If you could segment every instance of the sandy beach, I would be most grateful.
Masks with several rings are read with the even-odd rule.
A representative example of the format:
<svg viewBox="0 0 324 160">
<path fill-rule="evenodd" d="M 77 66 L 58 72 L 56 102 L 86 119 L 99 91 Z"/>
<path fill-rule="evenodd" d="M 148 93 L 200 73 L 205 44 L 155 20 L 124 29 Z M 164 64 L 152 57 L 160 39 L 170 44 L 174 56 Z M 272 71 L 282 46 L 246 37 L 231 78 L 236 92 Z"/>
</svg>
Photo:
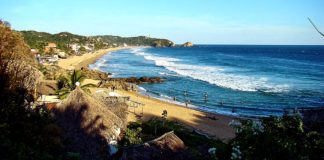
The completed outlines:
<svg viewBox="0 0 324 160">
<path fill-rule="evenodd" d="M 116 91 L 120 94 L 124 96 L 129 96 L 131 100 L 144 104 L 144 105 L 136 108 L 132 107 L 129 108 L 129 112 L 128 121 L 132 121 L 141 120 L 148 120 L 155 117 L 161 117 L 163 110 L 167 110 L 168 114 L 167 119 L 179 122 L 189 127 L 190 128 L 213 137 L 218 138 L 225 141 L 230 139 L 235 136 L 234 130 L 228 125 L 235 117 L 221 115 L 219 114 L 213 114 L 196 110 L 175 104 L 148 97 L 135 92 L 123 91 Z"/>
<path fill-rule="evenodd" d="M 117 48 L 112 48 L 99 50 L 94 52 L 95 53 L 87 53 L 80 56 L 71 56 L 66 59 L 60 59 L 58 62 L 58 66 L 60 66 L 60 67 L 68 70 L 81 69 L 82 67 L 86 67 L 90 64 L 93 63 L 102 56 L 108 53 L 109 52 L 118 50 L 122 49 L 131 48 L 129 47 L 115 47 Z"/>
<path fill-rule="evenodd" d="M 130 122 L 138 120 L 148 120 L 154 117 L 161 117 L 163 110 L 167 110 L 168 114 L 167 119 L 179 122 L 190 128 L 202 133 L 209 135 L 211 137 L 217 138 L 225 141 L 230 139 L 235 136 L 234 130 L 228 125 L 235 117 L 228 116 L 217 114 L 213 114 L 196 110 L 175 104 L 163 101 L 145 96 L 135 92 L 117 90 L 116 92 L 123 96 L 130 97 L 131 100 L 144 104 L 144 105 L 136 108 L 132 107 L 129 107 L 128 121 Z M 85 67 L 92 63 L 94 63 L 97 59 L 111 51 L 125 48 L 111 48 L 113 49 L 100 50 L 92 54 L 88 53 L 81 56 L 74 56 L 64 59 L 59 60 L 58 65 L 65 69 L 80 69 L 81 67 Z M 99 83 L 95 80 L 88 79 L 83 83 Z M 102 88 L 93 88 L 91 92 L 95 92 L 97 90 L 102 90 Z"/>
</svg>

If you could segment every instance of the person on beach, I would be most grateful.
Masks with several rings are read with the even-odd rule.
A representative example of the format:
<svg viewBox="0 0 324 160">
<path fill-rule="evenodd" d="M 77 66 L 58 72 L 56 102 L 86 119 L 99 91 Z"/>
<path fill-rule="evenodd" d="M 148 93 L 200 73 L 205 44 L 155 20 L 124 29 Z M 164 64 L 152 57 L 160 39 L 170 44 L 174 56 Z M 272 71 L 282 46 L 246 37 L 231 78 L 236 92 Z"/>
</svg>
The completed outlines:
<svg viewBox="0 0 324 160">
<path fill-rule="evenodd" d="M 205 104 L 207 102 L 208 98 L 208 93 L 206 91 L 204 94 L 204 98 Z"/>
<path fill-rule="evenodd" d="M 184 96 L 187 96 L 187 91 L 184 91 Z"/>
</svg>

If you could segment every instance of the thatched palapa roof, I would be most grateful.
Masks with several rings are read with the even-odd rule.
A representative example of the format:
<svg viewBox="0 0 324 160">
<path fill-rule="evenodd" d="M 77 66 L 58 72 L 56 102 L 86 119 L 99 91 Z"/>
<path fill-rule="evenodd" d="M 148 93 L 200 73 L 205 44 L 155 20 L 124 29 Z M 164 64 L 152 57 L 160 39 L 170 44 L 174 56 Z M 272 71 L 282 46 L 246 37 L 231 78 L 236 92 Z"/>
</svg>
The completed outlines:
<svg viewBox="0 0 324 160">
<path fill-rule="evenodd" d="M 55 91 L 57 90 L 57 86 L 56 81 L 52 80 L 44 80 L 40 81 L 37 85 L 37 94 L 42 95 L 52 95 L 56 94 Z"/>
<path fill-rule="evenodd" d="M 123 97 L 109 97 L 106 92 L 97 92 L 99 93 L 94 93 L 93 96 L 95 99 L 103 103 L 105 106 L 107 108 L 121 119 L 123 120 L 124 124 L 124 125 L 128 125 L 127 124 L 128 105 L 124 101 Z M 120 99 L 122 100 L 119 100 Z"/>
<path fill-rule="evenodd" d="M 149 160 L 153 159 L 158 160 L 181 159 L 185 159 L 183 154 L 182 154 L 186 147 L 183 141 L 178 137 L 171 131 L 153 140 L 140 145 L 131 146 L 131 147 L 125 149 L 122 156 L 121 160 Z"/>
<path fill-rule="evenodd" d="M 77 152 L 81 154 L 81 159 L 101 159 L 103 155 L 103 157 L 107 156 L 107 146 L 109 141 L 116 138 L 117 134 L 117 128 L 123 128 L 123 121 L 117 116 L 108 109 L 99 101 L 93 98 L 78 87 L 70 93 L 68 97 L 59 104 L 57 108 L 54 112 L 57 120 L 62 128 L 63 128 L 65 132 L 64 137 L 71 141 L 73 141 L 70 146 L 67 146 L 67 148 L 74 152 Z M 101 157 L 97 156 L 101 155 Z"/>
<path fill-rule="evenodd" d="M 82 122 L 81 127 L 86 127 L 91 122 L 94 120 L 98 119 L 96 123 L 92 124 L 93 126 L 91 127 L 98 127 L 102 125 L 103 125 L 107 128 L 103 128 L 99 131 L 106 137 L 110 137 L 112 133 L 113 126 L 121 128 L 123 127 L 123 122 L 121 119 L 106 108 L 105 105 L 93 98 L 78 87 L 73 91 L 72 91 L 66 99 L 58 106 L 58 110 L 62 112 L 70 110 L 81 111 L 83 117 L 81 118 L 84 118 Z M 72 115 L 71 116 L 66 118 L 77 118 Z M 90 130 L 92 129 L 90 128 L 86 128 Z"/>
</svg>

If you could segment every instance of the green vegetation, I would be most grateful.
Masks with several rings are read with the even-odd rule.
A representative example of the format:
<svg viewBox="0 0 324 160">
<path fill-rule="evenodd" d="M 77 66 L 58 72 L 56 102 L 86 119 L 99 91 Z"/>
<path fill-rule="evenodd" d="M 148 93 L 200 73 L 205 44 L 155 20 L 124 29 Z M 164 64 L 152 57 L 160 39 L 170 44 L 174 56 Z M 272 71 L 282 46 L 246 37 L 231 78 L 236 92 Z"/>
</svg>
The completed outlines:
<svg viewBox="0 0 324 160">
<path fill-rule="evenodd" d="M 144 36 L 132 37 L 123 37 L 117 36 L 106 35 L 102 36 L 97 36 L 91 37 L 103 41 L 110 44 L 123 45 L 125 42 L 127 45 L 138 46 L 146 46 L 169 47 L 173 45 L 174 44 L 172 41 L 165 39 L 152 38 Z M 157 44 L 160 44 L 160 46 L 155 45 Z"/>
<path fill-rule="evenodd" d="M 56 44 L 58 49 L 62 49 L 60 50 L 67 52 L 65 53 L 70 53 L 73 51 L 72 50 L 69 46 L 69 44 L 75 44 L 84 45 L 88 43 L 92 43 L 91 39 L 87 38 L 88 37 L 72 34 L 67 32 L 63 32 L 56 34 L 52 34 L 44 32 L 30 31 L 20 31 L 22 34 L 26 43 L 32 48 L 38 49 L 42 54 L 44 51 L 45 46 L 47 46 L 47 44 L 52 42 Z"/>
<path fill-rule="evenodd" d="M 57 48 L 69 54 L 75 54 L 69 45 L 76 44 L 80 46 L 83 53 L 86 49 L 82 46 L 93 46 L 95 50 L 111 47 L 123 46 L 125 44 L 133 46 L 154 46 L 161 47 L 166 46 L 164 47 L 172 46 L 174 43 L 166 39 L 149 38 L 144 36 L 132 37 L 123 37 L 106 35 L 102 36 L 92 36 L 88 37 L 79 35 L 72 34 L 67 32 L 63 32 L 56 34 L 52 34 L 44 32 L 30 31 L 20 31 L 22 34 L 27 44 L 32 48 L 38 49 L 42 53 L 44 53 L 44 49 L 47 44 L 51 42 L 57 44 Z"/>
<path fill-rule="evenodd" d="M 143 142 L 152 140 L 162 135 L 167 132 L 172 131 L 182 140 L 188 148 L 186 151 L 186 154 L 190 155 L 191 159 L 213 159 L 214 155 L 208 154 L 208 149 L 215 147 L 217 148 L 217 154 L 220 159 L 228 159 L 231 150 L 230 146 L 218 140 L 208 138 L 208 137 L 199 134 L 185 127 L 178 123 L 171 121 L 169 121 L 158 118 L 159 119 L 152 119 L 146 122 L 136 122 L 130 123 L 127 127 L 128 130 L 136 131 L 136 136 L 133 136 L 130 140 L 128 136 L 124 136 L 123 142 L 127 141 L 131 141 L 134 137 L 143 141 Z M 139 134 L 138 131 L 142 131 Z M 129 142 L 127 145 L 131 145 Z"/>
<path fill-rule="evenodd" d="M 140 127 L 138 127 L 133 129 L 127 128 L 126 127 L 125 135 L 121 142 L 120 141 L 121 146 L 126 146 L 138 144 L 142 143 L 142 138 L 141 140 L 140 134 L 142 130 L 142 128 Z"/>
<path fill-rule="evenodd" d="M 264 118 L 259 121 L 247 120 L 242 120 L 239 125 L 235 126 L 237 132 L 236 137 L 231 144 L 233 148 L 232 153 L 232 159 L 241 159 L 237 157 L 240 157 L 243 159 L 284 159 L 288 160 L 299 159 L 324 159 L 324 136 L 316 132 L 312 131 L 308 132 L 304 131 L 304 126 L 302 121 L 299 116 L 284 116 L 282 117 L 274 117 Z"/>
<path fill-rule="evenodd" d="M 26 66 L 32 67 L 35 66 L 33 55 L 29 53 L 30 49 L 24 42 L 22 36 L 18 33 L 11 30 L 10 25 L 0 20 L 0 100 L 0 155 L 1 159 L 18 159 L 22 160 L 26 159 L 64 159 L 63 145 L 61 137 L 61 130 L 55 123 L 48 112 L 40 107 L 35 108 L 32 103 L 34 98 L 33 93 L 34 86 L 27 80 L 34 77 L 34 72 L 30 72 Z"/>
<path fill-rule="evenodd" d="M 34 56 L 30 52 L 30 48 L 24 41 L 21 33 L 25 36 L 25 40 L 34 48 L 42 49 L 49 42 L 57 43 L 58 48 L 69 50 L 68 43 L 74 43 L 85 44 L 89 42 L 97 48 L 105 47 L 104 41 L 108 43 L 116 42 L 121 43 L 125 42 L 132 45 L 136 45 L 136 38 L 125 39 L 116 37 L 114 42 L 108 40 L 116 36 L 108 36 L 102 37 L 100 41 L 100 37 L 86 37 L 63 33 L 53 35 L 46 33 L 28 31 L 20 32 L 12 31 L 8 22 L 0 21 L 0 124 L 0 155 L 1 159 L 50 159 L 80 159 L 80 153 L 71 152 L 67 152 L 65 147 L 69 140 L 67 139 L 63 140 L 63 132 L 52 117 L 50 112 L 43 106 L 35 106 L 34 101 L 35 82 L 38 74 L 33 70 L 37 67 Z M 235 159 L 284 159 L 288 160 L 295 159 L 324 159 L 324 135 L 315 131 L 311 128 L 322 128 L 321 123 L 309 124 L 306 128 L 302 120 L 299 116 L 290 116 L 262 118 L 257 120 L 245 119 L 231 124 L 236 130 L 236 137 L 227 143 L 204 136 L 178 123 L 167 120 L 168 112 L 163 110 L 161 117 L 144 122 L 138 122 L 130 123 L 126 129 L 124 136 L 120 143 L 124 147 L 152 140 L 167 132 L 172 131 L 182 140 L 188 148 L 185 152 L 192 159 L 216 159 L 220 160 Z M 67 76 L 61 76 L 58 82 L 60 98 L 62 98 L 77 87 L 76 82 L 82 83 L 85 77 L 78 71 L 75 71 Z M 137 37 L 143 40 L 141 45 L 153 44 L 157 41 L 153 39 L 148 40 L 146 37 Z M 95 85 L 89 84 L 80 87 L 85 89 Z M 47 68 L 39 68 L 45 73 Z M 166 39 L 164 43 L 170 43 Z M 212 153 L 208 152 L 212 147 Z"/>
<path fill-rule="evenodd" d="M 182 140 L 188 148 L 185 154 L 190 155 L 191 159 L 216 159 L 220 160 L 235 159 L 267 159 L 271 160 L 280 159 L 285 159 L 289 160 L 300 159 L 315 160 L 324 158 L 324 136 L 317 132 L 312 131 L 308 132 L 304 131 L 304 126 L 300 116 L 284 116 L 282 117 L 270 117 L 257 120 L 246 119 L 231 123 L 231 124 L 236 130 L 236 138 L 226 143 L 206 137 L 188 129 L 180 124 L 160 118 L 152 119 L 146 122 L 138 122 L 130 123 L 127 130 L 132 132 L 131 137 L 125 136 L 123 141 L 129 141 L 142 140 L 143 142 L 152 140 L 167 132 L 172 131 Z M 126 143 L 126 145 L 130 145 L 133 143 Z M 207 153 L 209 149 L 212 153 Z"/>
<path fill-rule="evenodd" d="M 70 74 L 69 74 L 66 76 L 60 76 L 57 82 L 58 88 L 59 89 L 57 92 L 59 98 L 62 99 L 66 98 L 70 92 L 74 90 L 77 86 L 77 82 L 80 87 L 80 88 L 87 92 L 90 92 L 88 88 L 91 87 L 96 87 L 96 85 L 92 84 L 81 85 L 83 81 L 84 81 L 86 77 L 84 75 L 83 76 L 81 71 L 77 71 L 75 70 Z"/>
</svg>

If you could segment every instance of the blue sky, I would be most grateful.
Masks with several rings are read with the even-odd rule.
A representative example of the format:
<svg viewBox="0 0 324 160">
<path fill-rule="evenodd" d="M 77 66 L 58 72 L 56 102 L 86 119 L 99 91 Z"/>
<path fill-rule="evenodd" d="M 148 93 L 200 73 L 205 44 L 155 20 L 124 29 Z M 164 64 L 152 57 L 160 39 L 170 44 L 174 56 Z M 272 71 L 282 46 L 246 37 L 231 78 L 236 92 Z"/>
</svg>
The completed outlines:
<svg viewBox="0 0 324 160">
<path fill-rule="evenodd" d="M 113 0 L 13 0 L 0 0 L 0 18 L 9 21 L 14 29 L 21 30 L 34 30 L 55 33 L 65 31 L 83 35 L 109 35 L 132 36 L 144 35 L 154 37 L 167 38 L 172 40 L 177 43 L 182 43 L 186 41 L 190 41 L 201 44 L 324 44 L 324 37 L 321 37 L 312 27 L 306 17 L 310 17 L 324 33 L 324 0 L 318 0 L 213 0 L 125 0 L 121 1 Z"/>
</svg>

